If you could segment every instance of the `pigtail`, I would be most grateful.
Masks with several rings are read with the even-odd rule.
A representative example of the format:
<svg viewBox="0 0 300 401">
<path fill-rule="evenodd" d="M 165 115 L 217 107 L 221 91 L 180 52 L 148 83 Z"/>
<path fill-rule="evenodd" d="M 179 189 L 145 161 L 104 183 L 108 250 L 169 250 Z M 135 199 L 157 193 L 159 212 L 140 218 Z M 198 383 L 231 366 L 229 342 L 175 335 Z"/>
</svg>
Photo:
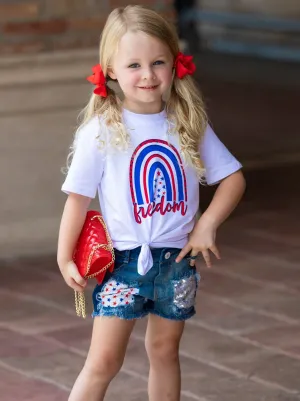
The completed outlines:
<svg viewBox="0 0 300 401">
<path fill-rule="evenodd" d="M 202 181 L 205 174 L 204 166 L 199 153 L 199 145 L 204 135 L 207 124 L 207 116 L 205 110 L 204 103 L 199 92 L 194 83 L 192 77 L 187 75 L 182 80 L 175 76 L 172 87 L 169 99 L 167 102 L 167 109 L 168 115 L 175 115 L 176 129 L 179 134 L 181 149 L 184 157 L 186 161 L 192 164 L 195 168 L 200 181 Z"/>
<path fill-rule="evenodd" d="M 99 117 L 100 127 L 97 138 L 98 140 L 98 146 L 99 150 L 118 149 L 125 150 L 129 147 L 130 139 L 122 120 L 122 109 L 121 102 L 115 90 L 111 86 L 107 86 L 107 97 L 102 97 L 93 93 L 90 98 L 88 103 L 80 113 L 78 117 L 78 124 L 73 141 L 70 147 L 70 151 L 67 157 L 67 167 L 62 169 L 63 174 L 67 174 L 69 168 L 76 149 L 78 134 L 81 129 L 86 124 L 94 117 Z M 109 136 L 107 133 L 109 127 Z"/>
</svg>

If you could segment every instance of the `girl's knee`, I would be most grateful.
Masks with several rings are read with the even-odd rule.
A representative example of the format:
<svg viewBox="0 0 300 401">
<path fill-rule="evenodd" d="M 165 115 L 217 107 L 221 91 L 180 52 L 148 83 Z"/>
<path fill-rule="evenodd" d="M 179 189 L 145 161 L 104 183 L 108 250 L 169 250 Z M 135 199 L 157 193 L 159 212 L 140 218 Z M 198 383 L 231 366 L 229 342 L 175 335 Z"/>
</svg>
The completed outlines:
<svg viewBox="0 0 300 401">
<path fill-rule="evenodd" d="M 169 364 L 177 363 L 179 358 L 179 343 L 178 339 L 171 338 L 157 338 L 150 340 L 148 339 L 145 344 L 148 356 L 150 363 Z"/>
<path fill-rule="evenodd" d="M 122 366 L 124 358 L 119 356 L 114 351 L 106 350 L 96 357 L 91 355 L 87 359 L 85 365 L 85 369 L 92 375 L 97 377 L 105 379 L 111 379 L 118 373 Z"/>
</svg>

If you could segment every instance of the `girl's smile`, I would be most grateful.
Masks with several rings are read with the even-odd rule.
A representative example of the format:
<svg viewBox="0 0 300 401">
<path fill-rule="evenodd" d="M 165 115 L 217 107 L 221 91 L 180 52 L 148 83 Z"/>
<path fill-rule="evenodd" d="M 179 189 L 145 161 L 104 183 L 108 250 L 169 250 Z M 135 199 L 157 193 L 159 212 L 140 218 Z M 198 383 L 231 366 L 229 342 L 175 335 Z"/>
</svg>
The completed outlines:
<svg viewBox="0 0 300 401">
<path fill-rule="evenodd" d="M 158 85 L 154 85 L 156 86 L 148 86 L 138 87 L 143 90 L 153 91 L 158 88 Z"/>
</svg>

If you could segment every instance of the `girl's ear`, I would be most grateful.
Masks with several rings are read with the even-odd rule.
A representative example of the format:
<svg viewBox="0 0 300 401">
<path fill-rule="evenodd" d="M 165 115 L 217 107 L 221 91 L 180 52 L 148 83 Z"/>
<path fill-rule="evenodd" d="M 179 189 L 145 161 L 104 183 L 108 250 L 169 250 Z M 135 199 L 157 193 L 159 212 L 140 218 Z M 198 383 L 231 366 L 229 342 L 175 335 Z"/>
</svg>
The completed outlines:
<svg viewBox="0 0 300 401">
<path fill-rule="evenodd" d="M 113 80 L 117 80 L 117 79 L 116 75 L 112 69 L 110 69 L 107 71 L 107 75 Z"/>
</svg>

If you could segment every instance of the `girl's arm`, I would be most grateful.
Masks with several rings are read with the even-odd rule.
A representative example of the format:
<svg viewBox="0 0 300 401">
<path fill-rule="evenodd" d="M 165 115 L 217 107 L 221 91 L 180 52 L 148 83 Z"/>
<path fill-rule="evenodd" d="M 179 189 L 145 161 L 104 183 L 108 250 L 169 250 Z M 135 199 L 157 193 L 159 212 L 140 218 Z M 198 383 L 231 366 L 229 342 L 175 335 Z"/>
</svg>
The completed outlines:
<svg viewBox="0 0 300 401">
<path fill-rule="evenodd" d="M 209 251 L 213 252 L 219 260 L 220 256 L 218 249 L 215 244 L 216 232 L 217 228 L 221 225 L 236 207 L 240 200 L 245 190 L 246 186 L 244 177 L 241 171 L 238 171 L 222 180 L 209 206 L 196 224 L 191 234 L 188 242 L 177 257 L 176 262 L 180 262 L 187 253 L 191 251 L 191 256 L 195 256 L 200 252 L 201 252 L 208 267 L 211 267 L 211 263 Z M 195 260 L 191 260 L 191 266 L 195 265 Z"/>
<path fill-rule="evenodd" d="M 88 207 L 90 203 L 91 199 L 87 197 L 72 193 L 68 197 L 64 209 L 61 221 L 59 233 L 57 256 L 57 261 L 61 272 L 67 284 L 74 289 L 81 292 L 86 284 L 86 280 L 81 277 L 75 264 L 72 259 L 74 250 L 85 220 Z"/>
<path fill-rule="evenodd" d="M 245 178 L 240 170 L 224 179 L 220 184 L 216 191 L 214 196 L 209 206 L 203 214 L 201 219 L 207 219 L 216 229 L 223 223 L 236 207 L 241 199 L 246 187 Z"/>
</svg>

